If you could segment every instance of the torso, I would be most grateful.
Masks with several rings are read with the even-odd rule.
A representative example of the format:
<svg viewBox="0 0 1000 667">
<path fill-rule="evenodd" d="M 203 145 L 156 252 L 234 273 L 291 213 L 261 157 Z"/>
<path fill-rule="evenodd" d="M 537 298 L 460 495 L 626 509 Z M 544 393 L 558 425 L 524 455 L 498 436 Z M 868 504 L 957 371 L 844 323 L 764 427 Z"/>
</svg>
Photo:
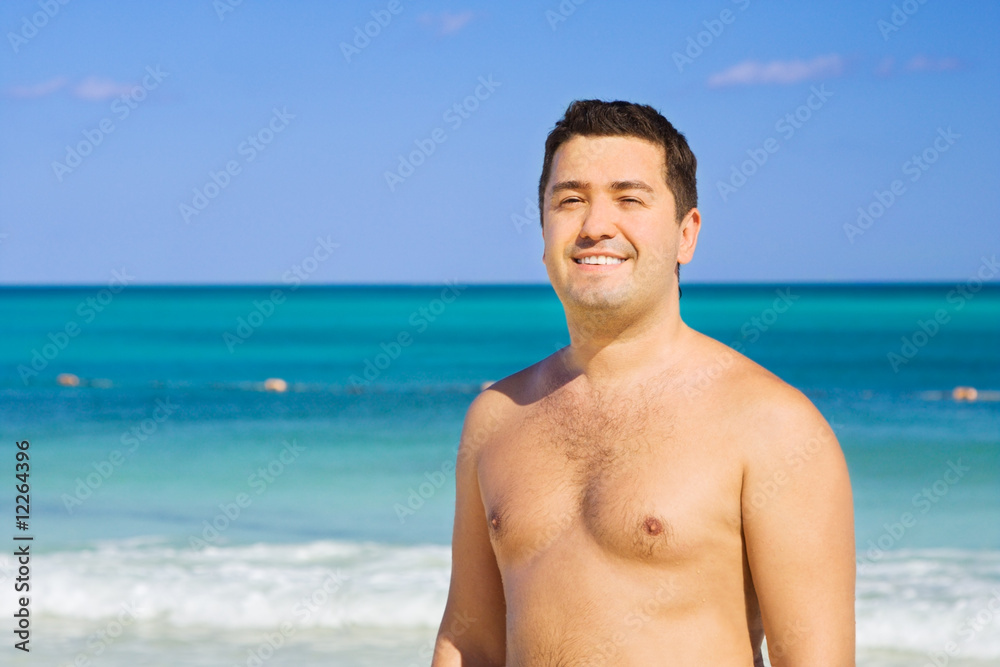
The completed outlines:
<svg viewBox="0 0 1000 667">
<path fill-rule="evenodd" d="M 761 635 L 758 611 L 746 564 L 741 528 L 742 461 L 738 451 L 739 428 L 725 408 L 703 394 L 693 401 L 673 375 L 661 375 L 609 398 L 574 379 L 559 387 L 544 363 L 507 382 L 503 391 L 514 397 L 499 428 L 478 456 L 479 481 L 492 544 L 502 576 L 507 608 L 507 666 L 698 664 L 751 666 Z"/>
</svg>

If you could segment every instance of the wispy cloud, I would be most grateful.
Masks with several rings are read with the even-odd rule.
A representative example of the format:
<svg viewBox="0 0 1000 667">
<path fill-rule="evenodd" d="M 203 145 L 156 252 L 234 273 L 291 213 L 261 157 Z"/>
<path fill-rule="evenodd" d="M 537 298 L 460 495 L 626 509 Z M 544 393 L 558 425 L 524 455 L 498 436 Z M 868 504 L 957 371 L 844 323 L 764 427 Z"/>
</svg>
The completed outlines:
<svg viewBox="0 0 1000 667">
<path fill-rule="evenodd" d="M 965 63 L 956 57 L 933 58 L 922 55 L 916 55 L 898 67 L 894 58 L 886 57 L 881 60 L 875 70 L 875 74 L 883 77 L 891 76 L 900 72 L 914 73 L 931 72 L 942 72 L 959 70 L 965 67 Z"/>
<path fill-rule="evenodd" d="M 875 69 L 875 73 L 880 76 L 889 76 L 893 73 L 895 65 L 895 61 L 893 57 L 887 56 L 881 59 L 881 60 Z"/>
<path fill-rule="evenodd" d="M 947 71 L 959 69 L 962 65 L 961 61 L 955 57 L 949 57 L 937 59 L 931 58 L 921 55 L 917 55 L 910 60 L 906 65 L 906 70 L 911 72 L 926 71 Z"/>
<path fill-rule="evenodd" d="M 60 76 L 35 84 L 12 86 L 3 93 L 9 98 L 24 100 L 29 100 L 47 97 L 64 90 L 77 99 L 89 101 L 103 101 L 128 93 L 134 88 L 134 84 L 122 83 L 104 77 L 90 76 L 75 84 L 70 84 L 68 78 Z"/>
<path fill-rule="evenodd" d="M 90 76 L 75 86 L 72 90 L 73 95 L 78 98 L 90 101 L 100 101 L 110 99 L 130 92 L 134 86 L 132 85 L 119 83 L 109 79 L 94 76 Z"/>
<path fill-rule="evenodd" d="M 474 12 L 470 10 L 457 13 L 453 13 L 446 11 L 436 14 L 428 12 L 423 13 L 418 17 L 418 21 L 423 25 L 433 30 L 437 36 L 443 36 L 452 34 L 458 32 L 471 22 L 474 17 Z"/>
<path fill-rule="evenodd" d="M 831 54 L 808 60 L 797 59 L 782 61 L 773 61 L 765 63 L 752 60 L 745 61 L 710 76 L 707 82 L 708 86 L 713 88 L 744 85 L 788 85 L 810 80 L 840 76 L 845 68 L 844 58 L 837 54 Z"/>
<path fill-rule="evenodd" d="M 50 95 L 62 89 L 69 81 L 64 77 L 57 77 L 44 82 L 31 85 L 17 86 L 13 86 L 6 91 L 7 96 L 16 99 L 34 99 Z"/>
</svg>

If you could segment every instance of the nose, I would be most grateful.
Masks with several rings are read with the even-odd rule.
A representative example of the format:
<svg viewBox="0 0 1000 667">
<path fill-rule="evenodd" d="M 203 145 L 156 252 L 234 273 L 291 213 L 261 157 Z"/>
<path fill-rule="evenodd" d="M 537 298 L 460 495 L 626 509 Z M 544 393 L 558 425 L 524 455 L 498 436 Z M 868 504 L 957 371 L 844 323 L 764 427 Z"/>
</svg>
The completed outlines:
<svg viewBox="0 0 1000 667">
<path fill-rule="evenodd" d="M 618 212 L 613 203 L 609 198 L 598 196 L 592 202 L 588 209 L 580 231 L 580 237 L 595 240 L 613 238 L 617 233 Z"/>
</svg>

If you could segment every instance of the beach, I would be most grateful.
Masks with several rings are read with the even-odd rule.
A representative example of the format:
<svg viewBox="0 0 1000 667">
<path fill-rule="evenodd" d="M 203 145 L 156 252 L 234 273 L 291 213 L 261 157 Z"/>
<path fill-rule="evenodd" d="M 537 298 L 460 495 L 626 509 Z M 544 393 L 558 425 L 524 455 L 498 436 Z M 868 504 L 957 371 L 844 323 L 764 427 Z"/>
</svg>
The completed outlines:
<svg viewBox="0 0 1000 667">
<path fill-rule="evenodd" d="M 25 664 L 162 665 L 425 665 L 447 594 L 454 490 L 453 465 L 464 412 L 484 383 L 510 374 L 569 344 L 561 307 L 549 287 L 440 284 L 420 287 L 307 287 L 160 288 L 126 287 L 105 297 L 106 287 L 0 289 L 0 422 L 11 473 L 16 441 L 31 442 L 31 655 Z M 961 284 L 820 286 L 802 285 L 684 286 L 681 311 L 687 324 L 739 350 L 806 393 L 831 423 L 845 452 L 854 488 L 858 558 L 857 613 L 859 666 L 994 665 L 1000 658 L 1000 322 L 1000 287 Z M 11 620 L 16 562 L 0 555 L 3 615 Z M 2 495 L 0 512 L 13 523 L 13 492 Z"/>
</svg>

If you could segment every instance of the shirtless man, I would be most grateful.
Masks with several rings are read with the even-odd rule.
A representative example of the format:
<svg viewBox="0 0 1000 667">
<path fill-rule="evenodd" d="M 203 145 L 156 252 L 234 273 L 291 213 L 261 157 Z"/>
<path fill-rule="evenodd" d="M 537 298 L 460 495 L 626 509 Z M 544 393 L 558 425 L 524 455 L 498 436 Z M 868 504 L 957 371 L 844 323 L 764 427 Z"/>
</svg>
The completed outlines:
<svg viewBox="0 0 1000 667">
<path fill-rule="evenodd" d="M 679 266 L 693 259 L 701 221 L 696 205 L 695 160 L 683 136 L 651 107 L 618 102 L 574 101 L 548 138 L 539 192 L 545 267 L 565 311 L 571 344 L 552 356 L 489 387 L 472 402 L 465 421 L 456 466 L 457 492 L 450 591 L 434 650 L 433 666 L 575 667 L 581 665 L 744 667 L 762 664 L 762 637 L 774 667 L 854 666 L 855 555 L 851 490 L 844 457 L 828 424 L 805 396 L 744 356 L 684 325 L 679 313 Z"/>
</svg>

